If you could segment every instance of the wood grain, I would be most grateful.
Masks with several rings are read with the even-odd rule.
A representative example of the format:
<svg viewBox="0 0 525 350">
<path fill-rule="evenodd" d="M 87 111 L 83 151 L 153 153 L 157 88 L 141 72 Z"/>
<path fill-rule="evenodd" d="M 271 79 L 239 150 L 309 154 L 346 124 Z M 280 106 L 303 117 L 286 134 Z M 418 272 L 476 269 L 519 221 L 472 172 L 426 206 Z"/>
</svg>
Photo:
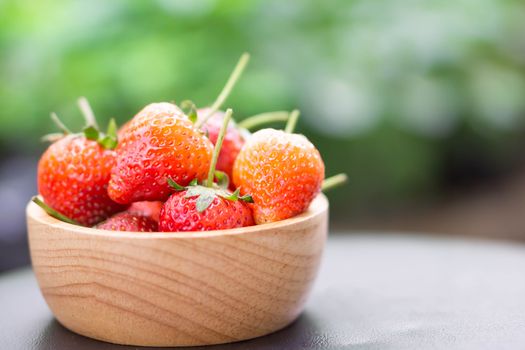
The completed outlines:
<svg viewBox="0 0 525 350">
<path fill-rule="evenodd" d="M 227 343 L 265 335 L 285 327 L 300 314 L 317 273 L 327 233 L 328 202 L 321 193 L 314 201 L 307 212 L 294 218 L 275 223 L 230 230 L 193 233 L 134 233 L 106 231 L 80 227 L 61 222 L 49 216 L 32 202 L 27 207 L 28 232 L 33 268 L 45 300 L 60 323 L 69 329 L 82 335 L 118 344 L 150 346 L 182 346 Z"/>
</svg>

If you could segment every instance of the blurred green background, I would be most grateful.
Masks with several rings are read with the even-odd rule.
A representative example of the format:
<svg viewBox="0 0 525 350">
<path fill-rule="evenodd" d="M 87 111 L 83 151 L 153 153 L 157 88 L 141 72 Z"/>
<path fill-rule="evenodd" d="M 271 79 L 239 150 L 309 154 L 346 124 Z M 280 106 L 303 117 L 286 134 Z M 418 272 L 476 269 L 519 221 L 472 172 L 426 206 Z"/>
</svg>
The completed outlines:
<svg viewBox="0 0 525 350">
<path fill-rule="evenodd" d="M 265 111 L 300 108 L 302 112 L 299 129 L 317 145 L 327 165 L 327 175 L 345 171 L 351 179 L 347 186 L 330 193 L 333 228 L 410 229 L 425 231 L 476 232 L 474 220 L 502 214 L 490 222 L 511 222 L 512 218 L 502 217 L 510 205 L 517 214 L 516 224 L 508 235 L 525 237 L 518 210 L 525 209 L 510 184 L 521 175 L 523 161 L 525 100 L 525 9 L 524 1 L 470 0 L 443 1 L 389 0 L 250 1 L 218 0 L 171 0 L 55 1 L 0 0 L 0 195 L 3 207 L 9 207 L 0 219 L 14 222 L 0 233 L 5 242 L 25 234 L 23 208 L 35 188 L 35 163 L 45 146 L 38 138 L 54 129 L 48 114 L 53 110 L 73 129 L 82 127 L 82 119 L 75 102 L 80 95 L 88 97 L 101 123 L 114 116 L 121 124 L 152 101 L 181 101 L 188 98 L 203 106 L 213 101 L 241 53 L 247 51 L 253 55 L 250 65 L 228 101 L 238 119 Z M 489 188 L 489 197 L 502 185 L 513 198 L 487 203 L 483 191 Z M 462 214 L 461 209 L 478 205 L 486 211 Z M 442 226 L 450 220 L 460 221 L 459 226 Z M 473 220 L 460 223 L 467 214 Z M 440 214 L 452 208 L 449 217 Z"/>
</svg>

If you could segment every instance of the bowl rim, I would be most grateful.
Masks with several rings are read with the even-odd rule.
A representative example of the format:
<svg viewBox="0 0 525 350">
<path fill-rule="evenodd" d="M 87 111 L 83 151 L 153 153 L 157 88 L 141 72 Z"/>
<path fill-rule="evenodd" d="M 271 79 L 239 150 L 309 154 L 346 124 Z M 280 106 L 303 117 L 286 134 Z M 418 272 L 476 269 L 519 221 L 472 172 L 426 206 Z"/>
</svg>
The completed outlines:
<svg viewBox="0 0 525 350">
<path fill-rule="evenodd" d="M 186 239 L 236 235 L 273 230 L 280 228 L 284 228 L 306 222 L 322 214 L 328 210 L 329 204 L 328 200 L 323 193 L 319 193 L 314 199 L 306 211 L 294 217 L 287 219 L 275 222 L 257 225 L 224 230 L 202 231 L 172 232 L 143 232 L 117 231 L 98 229 L 71 224 L 59 220 L 49 215 L 45 211 L 32 201 L 29 202 L 26 208 L 26 217 L 34 220 L 43 225 L 62 229 L 77 234 L 110 237 L 136 239 L 162 239 L 179 238 Z"/>
</svg>

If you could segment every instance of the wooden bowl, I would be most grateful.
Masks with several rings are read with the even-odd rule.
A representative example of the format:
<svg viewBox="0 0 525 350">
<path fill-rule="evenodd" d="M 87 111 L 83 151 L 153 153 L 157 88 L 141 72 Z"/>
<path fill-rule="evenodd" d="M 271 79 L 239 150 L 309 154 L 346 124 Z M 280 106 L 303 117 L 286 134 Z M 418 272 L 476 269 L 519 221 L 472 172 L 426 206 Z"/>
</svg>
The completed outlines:
<svg viewBox="0 0 525 350">
<path fill-rule="evenodd" d="M 112 343 L 141 346 L 188 346 L 227 343 L 258 337 L 274 332 L 286 326 L 296 319 L 302 310 L 317 273 L 327 233 L 328 201 L 321 193 L 312 203 L 308 211 L 294 218 L 274 223 L 231 230 L 185 233 L 137 233 L 108 231 L 76 226 L 56 220 L 31 201 L 27 207 L 28 234 L 33 268 L 44 298 L 57 319 L 65 327 L 79 334 Z"/>
</svg>

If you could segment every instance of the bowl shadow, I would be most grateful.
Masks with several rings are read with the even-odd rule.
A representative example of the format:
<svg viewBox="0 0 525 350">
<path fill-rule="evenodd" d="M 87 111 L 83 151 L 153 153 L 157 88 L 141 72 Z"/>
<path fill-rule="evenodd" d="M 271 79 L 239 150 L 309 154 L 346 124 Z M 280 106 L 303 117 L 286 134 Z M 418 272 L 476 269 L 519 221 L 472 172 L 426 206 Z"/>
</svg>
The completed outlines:
<svg viewBox="0 0 525 350">
<path fill-rule="evenodd" d="M 170 349 L 215 350 L 228 350 L 247 349 L 260 350 L 280 349 L 282 350 L 307 348 L 311 335 L 319 332 L 319 328 L 313 318 L 308 315 L 308 312 L 304 312 L 299 318 L 290 325 L 279 331 L 268 335 L 248 340 L 233 343 L 209 346 L 183 347 L 172 348 Z M 118 345 L 104 342 L 89 338 L 69 331 L 53 318 L 45 327 L 34 349 L 43 350 L 72 349 L 79 350 L 112 350 L 143 349 L 164 349 L 156 347 L 142 347 Z"/>
</svg>

